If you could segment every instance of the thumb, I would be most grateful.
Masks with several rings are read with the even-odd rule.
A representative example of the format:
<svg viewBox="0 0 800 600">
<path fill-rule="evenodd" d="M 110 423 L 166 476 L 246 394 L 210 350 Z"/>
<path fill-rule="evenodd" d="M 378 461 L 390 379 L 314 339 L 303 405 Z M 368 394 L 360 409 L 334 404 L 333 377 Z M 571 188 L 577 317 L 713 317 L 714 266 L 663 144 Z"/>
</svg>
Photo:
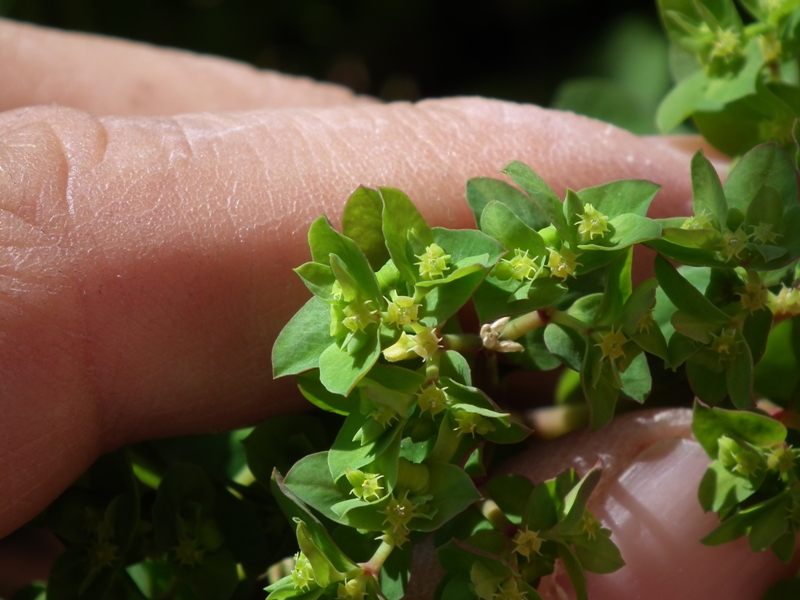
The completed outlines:
<svg viewBox="0 0 800 600">
<path fill-rule="evenodd" d="M 718 547 L 706 547 L 698 541 L 720 524 L 714 513 L 704 514 L 697 498 L 698 485 L 710 461 L 702 448 L 691 436 L 691 412 L 687 408 L 665 411 L 642 411 L 622 416 L 600 431 L 578 433 L 538 447 L 506 466 L 507 470 L 528 476 L 536 482 L 551 478 L 568 467 L 585 473 L 598 459 L 605 465 L 603 476 L 587 507 L 609 529 L 627 565 L 613 574 L 588 575 L 589 596 L 593 600 L 646 598 L 650 600 L 672 600 L 676 598 L 724 598 L 728 600 L 752 600 L 760 597 L 776 579 L 793 575 L 798 565 L 784 565 L 769 551 L 753 554 L 744 538 Z M 539 590 L 546 600 L 561 600 L 565 597 L 574 597 L 566 572 L 557 568 L 556 573 L 543 582 Z"/>
</svg>

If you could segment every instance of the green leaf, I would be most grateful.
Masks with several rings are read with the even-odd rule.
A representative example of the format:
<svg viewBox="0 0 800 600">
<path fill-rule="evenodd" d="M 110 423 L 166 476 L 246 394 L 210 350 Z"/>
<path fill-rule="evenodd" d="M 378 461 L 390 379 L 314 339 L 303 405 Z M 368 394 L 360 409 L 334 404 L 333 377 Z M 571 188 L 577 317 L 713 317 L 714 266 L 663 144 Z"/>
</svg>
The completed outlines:
<svg viewBox="0 0 800 600">
<path fill-rule="evenodd" d="M 757 37 L 750 40 L 744 47 L 745 63 L 741 69 L 731 77 L 717 77 L 711 78 L 704 95 L 706 101 L 710 101 L 710 105 L 698 107 L 702 110 L 716 110 L 719 103 L 726 104 L 756 93 L 760 74 L 765 62 Z"/>
<path fill-rule="evenodd" d="M 768 224 L 772 225 L 772 231 L 777 232 L 780 228 L 781 220 L 783 216 L 785 207 L 784 202 L 779 193 L 775 188 L 767 184 L 763 184 L 758 190 L 747 208 L 745 222 L 745 228 L 747 232 L 752 232 L 752 228 L 760 224 Z"/>
<path fill-rule="evenodd" d="M 382 298 L 375 274 L 366 258 L 355 242 L 336 231 L 325 217 L 321 217 L 311 224 L 308 235 L 313 261 L 325 265 L 329 265 L 331 261 L 331 255 L 336 255 L 346 265 L 347 270 L 354 279 L 361 294 L 378 305 L 382 302 Z"/>
<path fill-rule="evenodd" d="M 704 155 L 701 149 L 694 156 L 691 163 L 691 172 L 693 192 L 693 210 L 695 215 L 701 215 L 705 214 L 711 216 L 716 220 L 717 228 L 725 227 L 727 220 L 728 206 L 719 177 L 714 167 Z"/>
<path fill-rule="evenodd" d="M 784 563 L 789 563 L 793 556 L 796 543 L 796 533 L 791 531 L 787 531 L 771 545 L 771 549 L 777 558 Z"/>
<path fill-rule="evenodd" d="M 285 480 L 285 486 L 304 503 L 318 511 L 326 517 L 337 522 L 341 522 L 340 516 L 331 508 L 337 504 L 353 498 L 349 493 L 350 484 L 343 478 L 338 486 L 330 474 L 328 452 L 318 452 L 304 457 L 296 463 L 287 474 Z M 358 468 L 355 464 L 353 468 Z"/>
<path fill-rule="evenodd" d="M 779 422 L 767 416 L 751 412 L 713 408 L 706 407 L 695 401 L 692 428 L 694 436 L 712 459 L 716 459 L 718 454 L 718 445 L 717 440 L 723 435 L 739 438 L 755 446 L 766 447 L 781 443 L 785 440 L 787 433 L 785 426 Z"/>
<path fill-rule="evenodd" d="M 472 386 L 471 375 L 471 370 L 466 358 L 458 352 L 451 350 L 445 350 L 442 354 L 439 367 L 440 376 L 452 379 L 463 385 L 468 386 Z"/>
<path fill-rule="evenodd" d="M 594 327 L 608 327 L 616 323 L 621 319 L 624 305 L 632 293 L 631 271 L 632 267 L 632 251 L 630 250 L 617 257 L 610 265 L 606 273 L 605 287 L 600 305 L 595 313 L 592 323 Z"/>
<path fill-rule="evenodd" d="M 553 528 L 557 524 L 558 518 L 558 503 L 556 498 L 555 483 L 555 478 L 535 486 L 526 503 L 522 515 L 521 524 L 532 530 L 539 531 L 547 531 Z"/>
<path fill-rule="evenodd" d="M 602 468 L 599 462 L 592 467 L 570 491 L 564 499 L 563 511 L 564 517 L 560 521 L 558 525 L 559 531 L 564 534 L 568 534 L 574 530 L 579 524 L 584 515 L 587 503 L 591 494 L 599 482 L 602 475 Z"/>
<path fill-rule="evenodd" d="M 509 164 L 503 171 L 507 175 L 525 191 L 548 218 L 550 222 L 556 229 L 563 239 L 569 240 L 571 236 L 571 229 L 564 216 L 562 202 L 549 186 L 525 164 L 516 161 Z"/>
<path fill-rule="evenodd" d="M 287 487 L 281 474 L 274 470 L 270 488 L 282 511 L 288 520 L 299 519 L 307 526 L 309 536 L 316 546 L 321 549 L 337 570 L 344 573 L 356 568 L 355 564 L 341 552 L 321 523 L 308 509 L 304 502 Z"/>
<path fill-rule="evenodd" d="M 583 566 L 578 558 L 569 547 L 563 542 L 557 541 L 557 554 L 562 561 L 572 584 L 577 600 L 588 600 L 588 595 L 586 577 Z"/>
<path fill-rule="evenodd" d="M 721 241 L 722 237 L 718 231 L 712 228 L 694 229 L 683 229 L 682 226 L 686 221 L 685 217 L 676 219 L 665 219 L 659 220 L 662 226 L 662 239 L 667 242 L 686 248 L 699 249 L 711 251 L 715 251 Z"/>
<path fill-rule="evenodd" d="M 333 343 L 326 348 L 319 357 L 320 380 L 327 390 L 333 393 L 348 396 L 352 390 L 360 380 L 372 367 L 380 356 L 379 330 L 375 327 L 373 333 L 369 333 L 365 344 L 353 354 Z"/>
<path fill-rule="evenodd" d="M 669 367 L 675 370 L 688 359 L 695 355 L 702 347 L 699 343 L 687 337 L 680 333 L 676 332 L 670 338 L 668 345 L 669 353 Z"/>
<path fill-rule="evenodd" d="M 344 579 L 344 574 L 338 571 L 320 548 L 314 542 L 310 534 L 310 530 L 302 520 L 298 519 L 296 529 L 296 535 L 300 551 L 304 554 L 311 566 L 314 579 L 314 583 L 320 587 L 324 588 L 334 582 Z"/>
<path fill-rule="evenodd" d="M 625 371 L 620 373 L 620 378 L 622 385 L 620 391 L 624 396 L 641 404 L 645 401 L 651 392 L 652 384 L 652 380 L 646 356 L 644 353 L 639 353 L 631 362 Z"/>
<path fill-rule="evenodd" d="M 589 539 L 585 535 L 572 537 L 571 541 L 576 555 L 584 569 L 588 572 L 598 574 L 605 574 L 612 573 L 623 567 L 625 563 L 618 548 L 610 538 L 610 531 L 603 529 L 593 539 Z"/>
<path fill-rule="evenodd" d="M 432 532 L 438 529 L 448 521 L 465 510 L 469 506 L 482 498 L 468 475 L 459 467 L 452 464 L 435 461 L 427 462 L 430 486 L 425 493 L 432 496 L 426 505 L 435 510 L 435 513 L 431 519 L 415 518 L 410 521 L 409 528 L 414 531 Z"/>
<path fill-rule="evenodd" d="M 348 470 L 361 468 L 373 462 L 379 456 L 391 449 L 396 463 L 399 452 L 399 443 L 397 439 L 401 434 L 404 421 L 399 421 L 387 427 L 383 434 L 363 445 L 358 438 L 358 433 L 367 422 L 374 421 L 369 415 L 363 415 L 359 412 L 353 412 L 345 421 L 336 438 L 327 457 L 329 468 L 329 474 L 336 480 L 343 476 Z"/>
<path fill-rule="evenodd" d="M 676 307 L 704 322 L 722 325 L 730 323 L 730 317 L 716 307 L 696 288 L 688 281 L 667 261 L 659 255 L 655 261 L 655 273 L 660 286 Z"/>
<path fill-rule="evenodd" d="M 773 315 L 769 309 L 764 308 L 753 313 L 745 320 L 742 332 L 743 338 L 751 352 L 753 364 L 757 364 L 764 355 L 773 321 Z"/>
<path fill-rule="evenodd" d="M 682 245 L 688 239 L 682 239 L 677 243 L 672 243 L 665 240 L 666 239 L 646 241 L 645 245 L 655 250 L 662 255 L 685 265 L 700 267 L 709 267 L 730 268 L 730 264 L 721 257 L 717 251 L 713 250 L 692 248 Z M 672 234 L 678 230 L 666 230 L 667 236 L 672 237 Z M 718 233 L 714 232 L 714 239 L 721 238 Z M 692 235 L 684 237 L 698 237 Z M 696 230 L 701 232 L 708 230 Z M 677 236 L 683 238 L 683 235 Z"/>
<path fill-rule="evenodd" d="M 733 473 L 724 467 L 720 461 L 714 460 L 701 480 L 698 490 L 698 498 L 704 511 L 712 511 L 716 512 L 733 506 L 749 498 L 756 490 L 763 480 L 763 468 L 760 476 L 752 480 L 740 475 Z"/>
<path fill-rule="evenodd" d="M 538 206 L 532 202 L 530 198 L 516 188 L 505 182 L 494 178 L 475 178 L 468 181 L 466 187 L 466 199 L 475 216 L 476 225 L 481 223 L 483 210 L 490 202 L 495 201 L 502 203 L 518 218 L 529 227 L 537 231 L 548 225 L 549 221 L 546 216 Z"/>
<path fill-rule="evenodd" d="M 798 186 L 794 165 L 777 144 L 771 143 L 758 146 L 743 156 L 737 163 L 727 178 L 724 188 L 729 206 L 737 208 L 746 214 L 750 203 L 764 184 L 768 185 L 776 189 L 783 200 L 786 209 L 798 205 Z"/>
<path fill-rule="evenodd" d="M 586 342 L 584 337 L 574 329 L 568 328 L 558 324 L 551 323 L 546 326 L 544 334 L 544 341 L 549 351 L 566 365 L 575 371 L 580 372 L 586 350 Z"/>
<path fill-rule="evenodd" d="M 480 227 L 482 231 L 496 240 L 504 247 L 511 252 L 515 249 L 527 251 L 532 258 L 545 255 L 545 243 L 539 234 L 520 219 L 505 205 L 493 200 L 485 208 L 480 219 Z"/>
<path fill-rule="evenodd" d="M 527 293 L 528 300 L 509 301 L 509 298 L 521 284 L 515 280 L 507 280 L 503 281 L 489 275 L 476 290 L 472 299 L 475 305 L 479 320 L 485 323 L 506 315 L 515 315 L 550 306 L 564 296 L 567 291 L 567 287 L 553 278 L 543 278 L 533 281 Z"/>
<path fill-rule="evenodd" d="M 420 278 L 418 268 L 415 264 L 416 253 L 424 252 L 425 248 L 434 242 L 432 230 L 408 197 L 402 191 L 382 186 L 379 190 L 384 202 L 383 215 L 383 232 L 386 242 L 386 246 L 395 265 L 409 286 L 413 286 Z"/>
<path fill-rule="evenodd" d="M 331 345 L 333 339 L 330 334 L 330 306 L 319 298 L 315 296 L 308 300 L 304 306 L 296 313 L 283 329 L 276 340 L 272 352 L 273 377 L 279 377 L 297 374 L 311 369 L 318 368 L 320 355 Z"/>
<path fill-rule="evenodd" d="M 582 203 L 590 203 L 600 212 L 612 219 L 629 213 L 640 217 L 645 217 L 650 204 L 661 186 L 650 181 L 630 179 L 632 180 L 620 180 L 597 186 L 584 189 L 577 192 L 578 197 Z"/>
<path fill-rule="evenodd" d="M 758 514 L 751 509 L 746 509 L 730 517 L 724 521 L 710 533 L 700 540 L 702 544 L 709 546 L 717 546 L 728 543 L 746 535 Z"/>
<path fill-rule="evenodd" d="M 784 492 L 781 496 L 776 497 L 773 502 L 760 511 L 752 525 L 749 536 L 749 544 L 752 551 L 757 552 L 765 550 L 774 544 L 789 529 L 789 517 L 792 501 L 788 493 Z"/>
<path fill-rule="evenodd" d="M 724 370 L 715 372 L 695 360 L 689 359 L 686 363 L 686 371 L 688 380 L 695 395 L 703 402 L 710 405 L 715 405 L 721 402 L 728 394 L 728 389 Z"/>
<path fill-rule="evenodd" d="M 800 597 L 800 578 L 793 577 L 779 580 L 771 586 L 762 597 L 761 600 L 793 600 Z"/>
<path fill-rule="evenodd" d="M 247 457 L 248 466 L 258 481 L 268 487 L 275 468 L 283 472 L 288 471 L 295 462 L 304 456 L 324 450 L 327 446 L 327 435 L 321 423 L 317 418 L 307 415 L 285 415 L 272 418 L 255 428 L 243 442 Z"/>
<path fill-rule="evenodd" d="M 500 508 L 506 517 L 513 523 L 518 525 L 521 523 L 526 504 L 534 488 L 533 483 L 526 477 L 508 474 L 494 477 L 486 484 L 486 493 Z"/>
<path fill-rule="evenodd" d="M 308 289 L 316 296 L 326 301 L 332 301 L 333 297 L 331 291 L 336 279 L 330 267 L 316 262 L 307 262 L 294 270 L 301 278 Z"/>
<path fill-rule="evenodd" d="M 597 430 L 609 422 L 613 417 L 617 399 L 619 395 L 619 388 L 615 381 L 609 360 L 603 360 L 601 351 L 595 346 L 589 346 L 581 371 L 581 378 L 582 388 L 589 407 L 592 430 Z"/>
<path fill-rule="evenodd" d="M 682 310 L 679 310 L 674 313 L 671 319 L 671 323 L 676 331 L 689 338 L 703 344 L 709 344 L 713 341 L 712 334 L 719 332 L 719 325 L 714 323 L 709 323 L 700 317 Z"/>
<path fill-rule="evenodd" d="M 357 402 L 352 396 L 348 398 L 339 394 L 335 394 L 327 390 L 320 380 L 320 371 L 317 369 L 300 374 L 297 378 L 298 388 L 305 398 L 318 407 L 326 411 L 342 415 L 347 415 L 357 407 Z M 283 472 L 286 469 L 278 469 Z"/>
<path fill-rule="evenodd" d="M 366 257 L 374 271 L 378 271 L 389 259 L 389 253 L 386 247 L 382 229 L 382 220 L 383 202 L 381 196 L 377 191 L 360 185 L 347 201 L 342 217 L 342 224 L 343 234 L 353 240 Z"/>
<path fill-rule="evenodd" d="M 737 408 L 746 409 L 753 406 L 752 393 L 753 371 L 753 362 L 749 347 L 740 332 L 736 332 L 737 351 L 733 357 L 725 362 L 726 380 L 730 399 Z"/>
<path fill-rule="evenodd" d="M 680 82 L 668 93 L 659 106 L 656 116 L 656 121 L 658 128 L 663 135 L 669 133 L 689 118 L 704 101 L 705 93 L 709 83 L 709 78 L 701 68 L 690 76 Z"/>
</svg>

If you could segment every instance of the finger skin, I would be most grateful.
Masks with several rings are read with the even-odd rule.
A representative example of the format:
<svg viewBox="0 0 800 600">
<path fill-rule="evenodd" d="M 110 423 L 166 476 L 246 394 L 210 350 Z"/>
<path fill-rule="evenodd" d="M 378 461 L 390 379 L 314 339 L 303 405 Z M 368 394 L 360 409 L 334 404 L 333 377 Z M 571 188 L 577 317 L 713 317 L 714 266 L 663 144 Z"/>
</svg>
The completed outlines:
<svg viewBox="0 0 800 600">
<path fill-rule="evenodd" d="M 560 193 L 622 177 L 644 177 L 665 185 L 654 212 L 687 211 L 690 192 L 687 163 L 615 128 L 580 117 L 495 101 L 465 99 L 407 104 L 196 115 L 168 119 L 122 118 L 94 119 L 84 113 L 58 108 L 25 109 L 0 115 L 0 247 L 0 415 L 0 477 L 9 501 L 0 504 L 0 536 L 29 520 L 101 453 L 140 439 L 231 428 L 304 406 L 290 380 L 271 381 L 270 348 L 279 330 L 310 295 L 290 269 L 308 259 L 306 232 L 310 221 L 325 212 L 337 223 L 344 201 L 359 184 L 404 188 L 431 223 L 448 227 L 470 227 L 472 219 L 463 197 L 466 178 L 497 175 L 510 160 L 525 160 Z"/>
<path fill-rule="evenodd" d="M 304 77 L 294 77 L 268 71 L 260 71 L 246 64 L 219 58 L 88 34 L 70 33 L 0 19 L 0 111 L 40 104 L 57 104 L 83 110 L 93 115 L 167 115 L 190 112 L 248 110 L 272 107 L 328 106 L 343 104 L 374 102 L 338 85 L 316 82 Z"/>
</svg>

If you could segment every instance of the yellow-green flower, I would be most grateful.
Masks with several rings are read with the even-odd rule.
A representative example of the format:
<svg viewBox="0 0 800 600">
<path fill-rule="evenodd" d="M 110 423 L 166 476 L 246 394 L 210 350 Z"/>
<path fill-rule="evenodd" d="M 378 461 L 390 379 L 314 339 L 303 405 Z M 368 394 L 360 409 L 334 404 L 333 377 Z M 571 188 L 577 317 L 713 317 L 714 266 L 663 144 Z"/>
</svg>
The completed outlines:
<svg viewBox="0 0 800 600">
<path fill-rule="evenodd" d="M 575 223 L 578 227 L 578 232 L 583 242 L 587 242 L 593 240 L 595 236 L 602 236 L 609 231 L 607 223 L 608 217 L 600 212 L 590 203 L 584 204 L 584 211 L 579 221 Z"/>
<path fill-rule="evenodd" d="M 492 425 L 490 420 L 478 414 L 462 410 L 457 410 L 454 416 L 457 426 L 454 430 L 460 435 L 469 434 L 474 437 L 475 433 L 482 435 L 494 430 L 494 426 Z"/>
<path fill-rule="evenodd" d="M 554 249 L 549 249 L 549 258 L 546 266 L 550 268 L 552 276 L 564 280 L 573 275 L 579 263 L 576 262 L 578 255 L 566 248 L 562 248 L 560 252 Z"/>
<path fill-rule="evenodd" d="M 735 232 L 727 231 L 723 234 L 720 250 L 726 260 L 730 260 L 733 258 L 739 258 L 742 251 L 746 250 L 746 247 L 748 236 L 740 226 Z"/>
<path fill-rule="evenodd" d="M 376 322 L 377 318 L 377 311 L 370 309 L 371 300 L 364 302 L 356 300 L 346 306 L 343 310 L 345 317 L 342 321 L 342 324 L 353 333 L 364 330 L 370 324 Z"/>
<path fill-rule="evenodd" d="M 518 585 L 513 578 L 509 578 L 498 586 L 497 591 L 492 597 L 492 600 L 524 600 L 527 598 L 527 594 L 519 589 Z"/>
<path fill-rule="evenodd" d="M 772 231 L 773 224 L 769 223 L 759 223 L 759 224 L 752 226 L 753 230 L 752 236 L 754 240 L 760 244 L 770 244 L 776 241 L 779 236 L 777 233 Z"/>
<path fill-rule="evenodd" d="M 731 328 L 724 328 L 719 335 L 711 334 L 713 339 L 711 349 L 718 353 L 721 358 L 729 358 L 737 353 L 736 329 Z"/>
<path fill-rule="evenodd" d="M 586 510 L 581 520 L 581 526 L 582 530 L 587 536 L 589 540 L 594 540 L 597 534 L 601 528 L 601 524 L 598 519 L 587 510 Z"/>
<path fill-rule="evenodd" d="M 356 497 L 365 501 L 376 500 L 380 498 L 384 489 L 380 482 L 383 475 L 372 473 L 365 473 L 359 470 L 348 470 L 345 475 L 348 481 L 353 487 L 351 491 Z"/>
<path fill-rule="evenodd" d="M 793 287 L 787 287 L 782 284 L 781 290 L 775 295 L 770 294 L 768 302 L 770 308 L 774 314 L 779 315 L 793 316 L 800 315 L 800 290 Z"/>
<path fill-rule="evenodd" d="M 751 314 L 763 308 L 766 304 L 768 296 L 767 291 L 760 283 L 754 283 L 748 282 L 745 286 L 745 290 L 742 292 L 737 292 L 741 299 L 742 308 L 749 311 Z"/>
<path fill-rule="evenodd" d="M 600 348 L 602 352 L 602 358 L 608 358 L 612 362 L 617 359 L 625 356 L 623 346 L 629 341 L 619 329 L 615 331 L 612 326 L 611 331 L 605 334 L 600 334 L 601 342 L 595 345 Z"/>
<path fill-rule="evenodd" d="M 301 551 L 301 553 L 294 554 L 295 566 L 291 573 L 291 576 L 294 584 L 297 589 L 308 590 L 311 585 L 315 583 L 315 579 L 313 569 L 310 562 Z"/>
<path fill-rule="evenodd" d="M 410 325 L 418 321 L 418 312 L 421 304 L 415 303 L 413 298 L 408 296 L 399 296 L 394 289 L 391 293 L 391 300 L 388 300 L 387 315 L 385 319 L 386 323 L 401 326 Z"/>
<path fill-rule="evenodd" d="M 515 545 L 514 552 L 518 553 L 528 559 L 532 553 L 541 554 L 540 549 L 543 542 L 542 538 L 539 535 L 539 531 L 532 531 L 526 526 L 525 528 L 518 531 L 512 541 Z"/>
<path fill-rule="evenodd" d="M 511 278 L 519 281 L 530 280 L 534 280 L 544 266 L 536 263 L 534 259 L 529 256 L 527 250 L 523 251 L 518 248 L 514 250 L 514 257 L 510 259 L 503 259 L 496 270 L 496 276 L 503 279 Z"/>
<path fill-rule="evenodd" d="M 421 412 L 430 412 L 433 417 L 447 408 L 448 402 L 447 396 L 445 392 L 445 388 L 439 388 L 436 384 L 432 383 L 420 391 L 418 395 L 418 402 Z"/>
<path fill-rule="evenodd" d="M 419 268 L 420 277 L 425 280 L 430 280 L 444 277 L 444 273 L 448 268 L 448 264 L 451 258 L 441 247 L 434 243 L 426 247 L 426 251 L 421 255 L 414 255 L 420 260 L 416 264 Z"/>
<path fill-rule="evenodd" d="M 767 465 L 769 469 L 776 470 L 783 474 L 791 470 L 794 465 L 794 453 L 791 446 L 785 446 L 781 445 L 771 450 L 767 457 Z"/>
<path fill-rule="evenodd" d="M 385 428 L 388 425 L 399 418 L 399 414 L 395 410 L 388 406 L 380 404 L 376 404 L 376 408 L 371 412 L 369 416 Z"/>
<path fill-rule="evenodd" d="M 680 228 L 687 230 L 714 229 L 713 226 L 710 215 L 704 211 L 701 211 L 701 213 L 692 217 L 686 219 Z"/>
<path fill-rule="evenodd" d="M 339 584 L 337 588 L 337 600 L 363 600 L 366 595 L 366 580 L 362 577 L 356 577 Z"/>
<path fill-rule="evenodd" d="M 396 362 L 416 357 L 417 356 L 427 360 L 429 359 L 438 351 L 440 339 L 436 335 L 435 328 L 426 328 L 420 327 L 419 332 L 413 335 L 409 335 L 403 332 L 397 342 L 383 351 L 383 354 L 387 361 L 392 362 Z"/>
</svg>

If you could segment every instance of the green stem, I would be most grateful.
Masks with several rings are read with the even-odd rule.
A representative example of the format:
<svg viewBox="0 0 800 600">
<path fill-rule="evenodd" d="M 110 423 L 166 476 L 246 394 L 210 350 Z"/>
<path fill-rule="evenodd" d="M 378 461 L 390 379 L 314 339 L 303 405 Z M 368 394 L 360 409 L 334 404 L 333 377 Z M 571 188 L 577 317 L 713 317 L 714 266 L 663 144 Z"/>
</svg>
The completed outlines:
<svg viewBox="0 0 800 600">
<path fill-rule="evenodd" d="M 435 352 L 425 363 L 425 368 L 426 380 L 430 382 L 438 381 L 439 377 L 439 368 L 441 356 L 441 352 Z"/>
<path fill-rule="evenodd" d="M 502 334 L 502 339 L 509 340 L 515 340 L 522 336 L 547 324 L 548 320 L 546 313 L 544 315 L 541 310 L 536 310 L 512 320 L 504 327 Z"/>
<path fill-rule="evenodd" d="M 589 325 L 570 315 L 564 312 L 553 309 L 548 311 L 547 315 L 550 319 L 551 322 L 571 328 L 586 336 L 590 335 L 593 330 Z"/>
<path fill-rule="evenodd" d="M 504 532 L 514 527 L 514 524 L 510 522 L 497 504 L 491 500 L 485 500 L 480 503 L 480 510 L 484 517 L 499 531 Z"/>
<path fill-rule="evenodd" d="M 370 576 L 378 577 L 378 575 L 382 566 L 391 553 L 395 546 L 393 543 L 382 540 L 381 544 L 375 552 L 368 562 L 359 564 Z"/>
<path fill-rule="evenodd" d="M 445 349 L 455 350 L 463 354 L 471 354 L 475 353 L 483 348 L 482 342 L 479 335 L 467 333 L 462 333 L 458 334 L 442 334 L 442 339 Z"/>
</svg>

